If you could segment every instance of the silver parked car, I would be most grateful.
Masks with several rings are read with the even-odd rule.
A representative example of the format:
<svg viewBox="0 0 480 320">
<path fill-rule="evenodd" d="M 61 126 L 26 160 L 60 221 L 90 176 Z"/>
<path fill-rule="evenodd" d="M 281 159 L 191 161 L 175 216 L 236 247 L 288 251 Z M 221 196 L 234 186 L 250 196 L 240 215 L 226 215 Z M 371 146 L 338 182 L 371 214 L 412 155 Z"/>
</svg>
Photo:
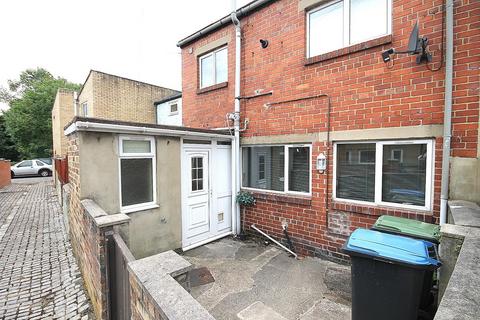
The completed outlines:
<svg viewBox="0 0 480 320">
<path fill-rule="evenodd" d="M 11 176 L 12 178 L 20 176 L 29 176 L 38 175 L 44 177 L 46 177 L 52 174 L 52 164 L 49 164 L 39 159 L 34 159 L 30 160 L 25 160 L 18 163 L 12 166 L 11 167 Z"/>
</svg>

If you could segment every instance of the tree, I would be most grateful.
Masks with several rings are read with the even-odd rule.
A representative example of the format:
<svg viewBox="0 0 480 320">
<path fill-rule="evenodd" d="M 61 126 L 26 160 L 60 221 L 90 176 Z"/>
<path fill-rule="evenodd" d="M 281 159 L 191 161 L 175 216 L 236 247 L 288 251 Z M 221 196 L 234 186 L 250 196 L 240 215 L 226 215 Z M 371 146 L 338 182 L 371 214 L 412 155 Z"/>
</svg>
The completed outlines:
<svg viewBox="0 0 480 320">
<path fill-rule="evenodd" d="M 4 116 L 0 113 L 0 158 L 3 158 L 15 162 L 19 160 L 19 156 L 20 156 L 9 134 L 6 132 Z"/>
<path fill-rule="evenodd" d="M 41 68 L 25 70 L 19 75 L 19 80 L 8 80 L 8 89 L 4 88 L 0 89 L 0 99 L 8 103 L 10 108 L 4 112 L 6 130 L 11 137 L 22 157 L 23 158 L 50 157 L 52 150 L 52 140 L 51 113 L 55 98 L 56 93 L 59 88 L 65 88 L 79 91 L 80 85 L 68 82 L 67 80 L 59 77 L 55 77 L 46 70 Z"/>
</svg>

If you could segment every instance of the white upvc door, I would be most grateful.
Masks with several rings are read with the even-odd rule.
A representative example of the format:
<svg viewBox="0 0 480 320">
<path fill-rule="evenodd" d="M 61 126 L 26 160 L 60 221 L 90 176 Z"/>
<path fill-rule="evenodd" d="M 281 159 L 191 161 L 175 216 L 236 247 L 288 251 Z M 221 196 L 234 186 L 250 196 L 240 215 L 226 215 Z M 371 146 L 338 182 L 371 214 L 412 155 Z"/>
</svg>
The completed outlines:
<svg viewBox="0 0 480 320">
<path fill-rule="evenodd" d="M 182 248 L 187 250 L 232 233 L 232 224 L 231 203 L 232 199 L 231 176 L 230 146 L 218 146 L 214 143 L 210 145 L 184 145 L 182 155 Z"/>
</svg>

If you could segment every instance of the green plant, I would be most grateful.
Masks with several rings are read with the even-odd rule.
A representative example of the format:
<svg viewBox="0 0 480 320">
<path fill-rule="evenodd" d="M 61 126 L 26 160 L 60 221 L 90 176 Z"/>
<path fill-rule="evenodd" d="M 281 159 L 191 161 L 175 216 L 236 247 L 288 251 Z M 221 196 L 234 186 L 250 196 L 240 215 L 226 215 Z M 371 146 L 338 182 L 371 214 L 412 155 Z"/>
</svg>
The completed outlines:
<svg viewBox="0 0 480 320">
<path fill-rule="evenodd" d="M 237 194 L 236 199 L 237 203 L 241 206 L 245 207 L 249 207 L 255 205 L 256 201 L 254 197 L 250 192 L 245 191 L 241 191 Z"/>
</svg>

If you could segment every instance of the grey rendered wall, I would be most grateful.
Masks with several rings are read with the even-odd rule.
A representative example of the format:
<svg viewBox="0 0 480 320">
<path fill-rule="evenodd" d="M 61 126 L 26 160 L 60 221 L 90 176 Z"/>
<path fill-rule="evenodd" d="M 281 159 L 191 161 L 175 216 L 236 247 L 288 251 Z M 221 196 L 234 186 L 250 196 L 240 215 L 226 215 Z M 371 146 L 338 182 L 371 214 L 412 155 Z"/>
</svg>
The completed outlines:
<svg viewBox="0 0 480 320">
<path fill-rule="evenodd" d="M 153 210 L 137 212 L 129 214 L 132 219 L 129 226 L 129 243 L 130 249 L 137 259 L 148 256 L 168 250 L 180 248 L 181 246 L 182 219 L 181 214 L 181 191 L 180 142 L 179 138 L 163 137 L 157 137 L 156 141 L 157 151 L 157 202 L 160 208 Z"/>
<path fill-rule="evenodd" d="M 127 214 L 131 219 L 129 225 L 124 227 L 120 231 L 134 256 L 138 259 L 165 251 L 181 247 L 181 186 L 180 163 L 180 138 L 164 137 L 156 137 L 157 161 L 157 200 L 158 208 L 131 213 Z M 119 187 L 118 134 L 82 132 L 79 139 L 81 183 L 81 199 L 89 198 L 93 200 L 104 210 L 109 214 L 120 213 Z"/>
<path fill-rule="evenodd" d="M 480 204 L 480 158 L 470 158 L 452 157 L 451 162 L 450 194 L 449 196 L 451 200 L 462 200 L 474 202 Z"/>
</svg>

